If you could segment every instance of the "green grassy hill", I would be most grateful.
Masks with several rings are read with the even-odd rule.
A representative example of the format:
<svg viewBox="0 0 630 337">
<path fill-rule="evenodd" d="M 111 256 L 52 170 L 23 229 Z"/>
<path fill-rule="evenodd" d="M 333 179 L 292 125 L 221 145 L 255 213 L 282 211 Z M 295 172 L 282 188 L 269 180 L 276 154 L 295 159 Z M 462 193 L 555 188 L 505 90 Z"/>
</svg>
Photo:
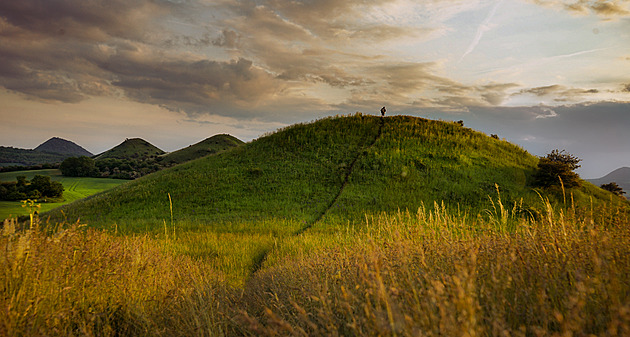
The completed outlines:
<svg viewBox="0 0 630 337">
<path fill-rule="evenodd" d="M 165 153 L 165 152 L 146 141 L 139 138 L 130 138 L 113 148 L 94 157 L 95 160 L 110 159 L 125 159 L 140 160 L 161 155 Z"/>
<path fill-rule="evenodd" d="M 413 212 L 424 205 L 432 209 L 434 201 L 473 215 L 491 207 L 489 197 L 497 197 L 496 183 L 499 187 L 503 202 L 510 205 L 523 199 L 521 211 L 526 212 L 541 199 L 529 184 L 538 159 L 513 144 L 492 138 L 454 123 L 399 116 L 384 118 L 357 115 L 350 117 L 327 118 L 310 124 L 295 125 L 229 151 L 196 160 L 144 177 L 122 187 L 66 207 L 63 212 L 70 217 L 80 218 L 95 226 L 109 226 L 116 222 L 119 229 L 134 231 L 161 230 L 164 220 L 170 219 L 169 193 L 173 204 L 174 219 L 186 227 L 194 228 L 227 223 L 248 223 L 279 219 L 291 222 L 290 231 L 308 227 L 320 218 L 333 219 L 335 223 L 361 220 L 365 214 L 408 209 Z M 574 199 L 589 201 L 590 195 L 607 200 L 608 195 L 587 183 L 582 189 L 574 191 Z"/>
<path fill-rule="evenodd" d="M 169 165 L 179 164 L 230 149 L 230 148 L 244 144 L 242 141 L 228 134 L 219 134 L 221 135 L 216 135 L 182 149 L 166 154 L 160 157 L 161 161 Z"/>
</svg>

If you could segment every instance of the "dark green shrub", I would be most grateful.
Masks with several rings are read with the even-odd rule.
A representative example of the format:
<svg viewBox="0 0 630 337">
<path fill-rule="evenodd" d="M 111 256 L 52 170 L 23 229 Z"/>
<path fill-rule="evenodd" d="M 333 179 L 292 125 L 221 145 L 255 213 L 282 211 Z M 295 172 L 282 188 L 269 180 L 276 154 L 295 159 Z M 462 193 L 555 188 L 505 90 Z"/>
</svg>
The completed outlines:
<svg viewBox="0 0 630 337">
<path fill-rule="evenodd" d="M 554 150 L 545 157 L 540 158 L 537 170 L 534 177 L 534 184 L 539 187 L 549 188 L 550 187 L 563 185 L 566 188 L 578 187 L 581 186 L 581 181 L 579 175 L 573 171 L 581 166 L 577 164 L 582 160 L 564 151 Z"/>
<path fill-rule="evenodd" d="M 602 184 L 600 187 L 605 190 L 609 191 L 619 196 L 621 196 L 626 193 L 617 183 L 613 182 L 606 184 Z"/>
</svg>

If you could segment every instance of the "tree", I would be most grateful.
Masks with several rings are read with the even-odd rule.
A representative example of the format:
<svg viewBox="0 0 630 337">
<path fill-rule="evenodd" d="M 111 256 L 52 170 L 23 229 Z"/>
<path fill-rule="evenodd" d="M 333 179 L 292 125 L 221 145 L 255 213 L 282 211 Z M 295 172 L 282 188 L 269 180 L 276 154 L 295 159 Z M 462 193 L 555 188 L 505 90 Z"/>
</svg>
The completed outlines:
<svg viewBox="0 0 630 337">
<path fill-rule="evenodd" d="M 0 182 L 0 200 L 23 200 L 28 198 L 35 199 L 42 197 L 62 197 L 64 188 L 61 183 L 52 180 L 49 176 L 36 175 L 30 182 L 24 177 L 20 176 L 17 182 Z"/>
<path fill-rule="evenodd" d="M 60 168 L 61 171 L 64 176 L 75 177 L 85 177 L 96 176 L 98 173 L 98 169 L 96 168 L 94 160 L 90 158 L 85 156 L 79 157 L 71 157 L 66 159 L 61 163 Z"/>
<path fill-rule="evenodd" d="M 605 190 L 609 191 L 615 194 L 616 195 L 621 196 L 626 193 L 616 182 L 612 182 L 607 184 L 602 184 L 600 187 Z"/>
<path fill-rule="evenodd" d="M 50 176 L 35 175 L 31 181 L 30 186 L 30 190 L 39 192 L 40 196 L 45 197 L 61 197 L 64 189 L 62 184 L 55 181 L 51 181 Z"/>
<path fill-rule="evenodd" d="M 564 151 L 554 150 L 545 157 L 539 158 L 538 169 L 534 176 L 535 185 L 541 187 L 547 188 L 562 185 L 566 188 L 578 187 L 582 184 L 578 174 L 572 171 L 580 167 L 581 166 L 577 164 L 582 160 Z"/>
</svg>

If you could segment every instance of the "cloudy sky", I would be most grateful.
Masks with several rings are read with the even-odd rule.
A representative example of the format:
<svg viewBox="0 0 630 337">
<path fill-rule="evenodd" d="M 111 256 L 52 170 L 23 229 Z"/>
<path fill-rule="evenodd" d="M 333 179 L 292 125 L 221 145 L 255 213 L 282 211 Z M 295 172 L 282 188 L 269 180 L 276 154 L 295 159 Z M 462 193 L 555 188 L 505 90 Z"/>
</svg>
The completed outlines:
<svg viewBox="0 0 630 337">
<path fill-rule="evenodd" d="M 282 126 L 337 114 L 362 113 L 376 114 L 384 104 L 390 114 L 404 114 L 446 120 L 463 120 L 466 126 L 507 139 L 540 156 L 558 147 L 584 159 L 579 173 L 585 178 L 599 177 L 630 162 L 630 0 L 242 0 L 21 0 L 0 2 L 0 145 L 31 149 L 52 136 L 67 138 L 98 154 L 131 137 L 140 137 L 169 152 L 219 133 L 229 133 L 247 142 Z"/>
</svg>

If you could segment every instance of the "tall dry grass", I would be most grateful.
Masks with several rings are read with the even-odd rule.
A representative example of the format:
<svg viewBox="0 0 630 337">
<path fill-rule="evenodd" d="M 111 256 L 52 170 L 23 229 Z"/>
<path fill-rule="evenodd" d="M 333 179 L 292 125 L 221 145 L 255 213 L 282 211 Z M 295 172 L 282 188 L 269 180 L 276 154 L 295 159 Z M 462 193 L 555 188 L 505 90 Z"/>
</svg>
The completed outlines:
<svg viewBox="0 0 630 337">
<path fill-rule="evenodd" d="M 539 220 L 508 217 L 518 223 L 516 231 L 508 232 L 499 226 L 504 220 L 500 218 L 479 219 L 472 227 L 442 210 L 412 214 L 383 215 L 373 221 L 372 235 L 349 247 L 339 247 L 321 252 L 304 261 L 291 260 L 264 271 L 252 279 L 245 291 L 246 312 L 243 321 L 256 335 L 337 336 L 492 336 L 630 336 L 630 232 L 628 218 L 620 213 L 613 223 L 598 223 L 586 212 L 579 216 L 574 209 L 555 211 L 549 207 Z M 495 214 L 509 216 L 506 209 Z"/>
<path fill-rule="evenodd" d="M 301 235 L 308 250 L 276 259 L 255 274 L 242 287 L 234 287 L 217 272 L 212 259 L 195 259 L 176 253 L 172 243 L 147 236 L 122 237 L 74 225 L 50 234 L 37 228 L 17 231 L 13 222 L 4 223 L 0 240 L 0 335 L 15 336 L 241 336 L 589 336 L 630 336 L 630 232 L 628 216 L 623 209 L 580 210 L 575 208 L 553 209 L 546 200 L 535 215 L 524 213 L 515 205 L 508 207 L 498 199 L 486 215 L 477 217 L 459 215 L 436 203 L 430 212 L 421 207 L 416 213 L 402 212 L 365 218 L 364 223 L 345 233 L 336 233 L 343 245 L 326 245 L 319 249 L 311 243 L 325 242 L 326 232 L 306 232 Z M 291 243 L 300 249 L 299 238 L 292 238 Z"/>
<path fill-rule="evenodd" d="M 136 237 L 117 237 L 102 231 L 82 228 L 76 224 L 50 235 L 37 228 L 16 232 L 15 223 L 6 221 L 3 226 L 0 247 L 3 255 L 0 259 L 0 336 L 64 336 L 213 335 L 224 330 L 218 319 L 216 296 L 223 293 L 216 288 L 222 283 L 221 277 L 207 265 L 198 263 L 189 258 L 165 253 L 158 242 L 146 236 Z"/>
</svg>

